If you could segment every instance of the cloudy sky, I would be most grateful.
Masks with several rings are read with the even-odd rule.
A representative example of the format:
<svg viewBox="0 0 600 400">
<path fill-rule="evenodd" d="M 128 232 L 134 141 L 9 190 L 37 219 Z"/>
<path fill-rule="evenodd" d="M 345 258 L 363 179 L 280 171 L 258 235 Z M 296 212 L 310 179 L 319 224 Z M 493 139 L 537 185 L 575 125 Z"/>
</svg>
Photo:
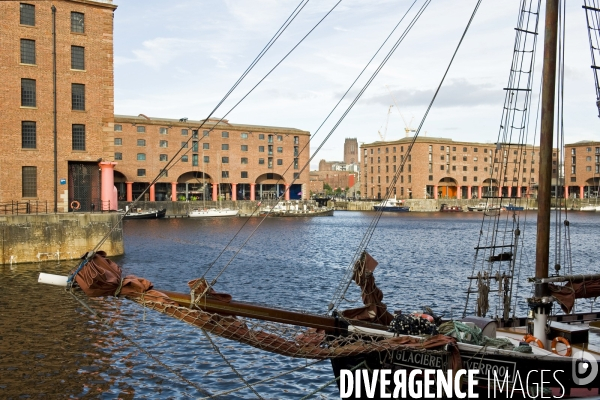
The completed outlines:
<svg viewBox="0 0 600 400">
<path fill-rule="evenodd" d="M 155 117 L 201 119 L 206 118 L 298 5 L 301 0 L 117 0 L 118 8 L 115 13 L 115 113 L 130 115 L 144 114 Z M 213 115 L 237 123 L 299 128 L 314 133 L 415 0 L 343 0 L 336 6 L 337 0 L 312 0 L 307 3 L 294 21 L 241 84 Z M 389 140 L 405 137 L 405 126 L 416 128 L 437 86 L 473 10 L 477 0 L 433 0 L 370 86 L 310 164 L 315 170 L 320 159 L 341 160 L 344 138 L 355 137 L 360 142 L 374 142 L 384 135 Z M 468 141 L 493 142 L 497 136 L 512 55 L 519 0 L 484 0 L 423 128 L 422 135 Z M 565 111 L 566 141 L 598 140 L 598 120 L 585 19 L 581 1 L 568 1 L 567 8 Z M 424 1 L 417 0 L 411 12 L 351 93 L 311 142 L 313 152 L 329 132 Z M 321 23 L 238 107 L 230 111 L 332 8 L 332 12 Z M 538 88 L 542 65 L 538 62 L 534 88 Z M 542 52 L 543 24 L 541 20 L 538 53 Z M 537 105 L 538 96 L 535 92 L 532 104 Z"/>
</svg>

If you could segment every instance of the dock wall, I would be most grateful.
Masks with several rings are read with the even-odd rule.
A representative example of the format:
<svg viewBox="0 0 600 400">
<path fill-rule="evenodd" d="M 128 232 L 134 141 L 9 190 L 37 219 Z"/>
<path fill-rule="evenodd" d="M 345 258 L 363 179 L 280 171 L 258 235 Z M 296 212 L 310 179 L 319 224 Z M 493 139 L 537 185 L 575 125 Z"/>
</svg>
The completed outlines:
<svg viewBox="0 0 600 400">
<path fill-rule="evenodd" d="M 56 214 L 18 215 L 10 215 L 0 216 L 0 264 L 28 263 L 52 260 L 68 260 L 78 258 L 95 247 L 112 227 L 119 224 L 112 232 L 100 249 L 106 252 L 110 256 L 120 255 L 124 253 L 123 231 L 117 213 L 60 213 Z"/>
</svg>

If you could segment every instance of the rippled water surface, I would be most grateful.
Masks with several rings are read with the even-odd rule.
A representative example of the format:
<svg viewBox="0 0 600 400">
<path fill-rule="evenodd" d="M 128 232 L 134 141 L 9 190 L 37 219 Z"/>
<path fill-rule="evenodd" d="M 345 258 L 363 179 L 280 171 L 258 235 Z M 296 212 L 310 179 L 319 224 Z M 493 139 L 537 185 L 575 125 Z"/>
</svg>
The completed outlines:
<svg viewBox="0 0 600 400">
<path fill-rule="evenodd" d="M 329 363 L 285 358 L 211 336 L 210 340 L 198 329 L 122 300 L 85 300 L 85 304 L 97 315 L 59 288 L 36 284 L 39 271 L 66 275 L 77 263 L 51 263 L 0 266 L 0 398 L 201 398 L 245 386 L 238 374 L 250 383 L 288 373 L 254 387 L 263 398 L 297 399 L 316 391 L 333 378 Z M 265 220 L 241 251 L 240 246 L 257 227 L 260 219 L 179 219 L 124 221 L 126 255 L 115 259 L 127 273 L 145 277 L 160 289 L 187 292 L 187 281 L 203 275 L 212 263 L 208 276 L 211 280 L 228 264 L 215 286 L 217 291 L 231 293 L 234 299 L 323 314 L 375 213 L 337 212 L 333 218 L 272 218 Z M 391 310 L 416 310 L 426 305 L 445 315 L 458 317 L 462 312 L 468 276 L 473 266 L 473 257 L 481 226 L 481 214 L 401 213 L 382 217 L 367 249 L 379 263 L 375 277 Z M 579 273 L 599 272 L 600 214 L 570 213 L 569 217 L 574 266 Z M 534 214 L 528 214 L 521 227 L 526 248 L 523 258 L 533 264 Z M 314 398 L 337 398 L 335 384 L 315 393 Z M 221 398 L 257 398 L 248 388 L 227 394 Z M 524 298 L 529 294 L 529 288 L 522 283 L 519 295 Z M 534 267 L 524 267 L 523 276 L 530 276 Z M 581 303 L 580 309 L 589 309 L 589 303 Z M 359 298 L 356 290 L 349 297 Z"/>
</svg>

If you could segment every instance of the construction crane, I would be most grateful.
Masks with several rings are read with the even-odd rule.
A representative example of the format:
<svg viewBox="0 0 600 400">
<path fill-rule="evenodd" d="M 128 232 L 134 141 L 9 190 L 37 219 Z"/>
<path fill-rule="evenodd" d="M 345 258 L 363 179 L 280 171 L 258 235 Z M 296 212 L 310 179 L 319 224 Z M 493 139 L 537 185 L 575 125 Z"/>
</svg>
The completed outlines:
<svg viewBox="0 0 600 400">
<path fill-rule="evenodd" d="M 381 127 L 378 131 L 378 133 L 382 141 L 385 141 L 386 139 L 387 130 L 389 121 L 389 117 L 391 113 L 391 108 L 392 110 L 393 105 L 390 105 L 388 109 L 385 126 L 383 133 L 382 135 L 381 131 Z"/>
<path fill-rule="evenodd" d="M 387 85 L 385 85 L 385 86 L 393 100 L 394 104 L 404 123 L 405 127 L 404 129 L 407 137 L 409 136 L 409 133 L 413 132 L 413 133 L 417 131 L 409 126 L 411 126 L 414 119 L 414 115 L 411 119 L 409 123 L 407 123 L 398 106 L 396 100 L 391 91 Z"/>
</svg>

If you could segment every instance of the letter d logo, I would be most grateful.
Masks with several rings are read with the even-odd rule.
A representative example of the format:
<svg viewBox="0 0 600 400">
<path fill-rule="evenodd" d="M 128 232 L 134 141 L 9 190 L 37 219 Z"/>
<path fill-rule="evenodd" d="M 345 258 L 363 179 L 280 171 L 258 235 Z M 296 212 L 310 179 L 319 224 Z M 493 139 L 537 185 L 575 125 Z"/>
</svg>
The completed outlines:
<svg viewBox="0 0 600 400">
<path fill-rule="evenodd" d="M 574 383 L 581 386 L 589 385 L 596 377 L 598 373 L 598 361 L 590 354 L 580 350 L 574 352 L 572 360 L 572 375 Z"/>
</svg>

